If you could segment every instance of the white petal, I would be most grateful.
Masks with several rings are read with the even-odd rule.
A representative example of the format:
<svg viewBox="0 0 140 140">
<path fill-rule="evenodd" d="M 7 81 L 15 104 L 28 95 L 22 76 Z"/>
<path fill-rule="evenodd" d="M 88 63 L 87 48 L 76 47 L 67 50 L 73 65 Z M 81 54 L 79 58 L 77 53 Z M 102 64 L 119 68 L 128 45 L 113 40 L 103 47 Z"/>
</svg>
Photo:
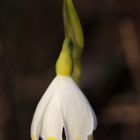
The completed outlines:
<svg viewBox="0 0 140 140">
<path fill-rule="evenodd" d="M 47 107 L 45 111 L 45 113 L 43 119 L 42 126 L 41 137 L 45 140 L 62 140 L 62 136 L 63 124 L 62 115 L 60 107 L 59 93 L 60 95 L 61 93 L 60 94 L 57 87 L 57 90 Z"/>
<path fill-rule="evenodd" d="M 41 123 L 44 112 L 47 105 L 53 96 L 58 85 L 58 83 L 57 76 L 51 83 L 50 85 L 42 97 L 38 104 L 35 112 L 33 118 L 31 126 L 31 138 L 37 140 L 38 140 L 40 131 L 41 129 Z"/>
<path fill-rule="evenodd" d="M 72 79 L 68 77 L 67 78 L 61 77 L 58 78 L 61 80 L 60 89 L 61 94 L 60 95 L 60 100 L 62 111 L 64 123 L 64 128 L 67 130 L 65 131 L 68 139 L 71 140 L 86 140 L 90 134 L 92 134 L 93 129 L 95 129 L 97 124 L 96 118 L 95 114 L 90 105 L 88 101 L 84 95 Z"/>
</svg>

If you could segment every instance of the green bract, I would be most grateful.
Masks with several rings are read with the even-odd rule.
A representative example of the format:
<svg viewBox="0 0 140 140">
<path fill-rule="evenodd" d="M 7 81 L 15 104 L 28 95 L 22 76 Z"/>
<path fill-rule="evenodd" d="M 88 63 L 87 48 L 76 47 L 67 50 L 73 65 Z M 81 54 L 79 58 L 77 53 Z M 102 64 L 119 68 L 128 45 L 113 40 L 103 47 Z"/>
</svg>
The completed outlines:
<svg viewBox="0 0 140 140">
<path fill-rule="evenodd" d="M 84 39 L 82 29 L 79 18 L 77 14 L 74 6 L 72 0 L 64 0 L 63 11 L 64 24 L 65 32 L 65 37 L 70 39 L 72 43 L 73 49 L 72 47 L 72 52 L 73 66 L 74 64 L 72 76 L 75 81 L 79 84 L 80 83 L 81 71 L 81 56 L 84 45 Z"/>
<path fill-rule="evenodd" d="M 74 6 L 72 2 L 72 0 L 64 0 L 63 14 L 64 18 L 65 34 L 66 37 L 71 39 L 75 46 L 82 48 L 83 48 L 84 44 L 84 39 L 82 29 L 79 18 L 77 14 Z"/>
</svg>

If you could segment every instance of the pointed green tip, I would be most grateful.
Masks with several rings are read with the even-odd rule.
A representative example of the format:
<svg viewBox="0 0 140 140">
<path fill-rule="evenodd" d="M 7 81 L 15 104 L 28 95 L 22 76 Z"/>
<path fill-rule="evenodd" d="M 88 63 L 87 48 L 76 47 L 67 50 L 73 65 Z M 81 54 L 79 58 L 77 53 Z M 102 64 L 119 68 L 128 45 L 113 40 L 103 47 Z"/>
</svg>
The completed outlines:
<svg viewBox="0 0 140 140">
<path fill-rule="evenodd" d="M 84 46 L 84 38 L 82 28 L 78 15 L 74 6 L 72 0 L 64 0 L 63 16 L 64 20 L 65 31 L 65 35 L 73 41 L 74 45 L 76 45 L 78 47 L 83 48 Z"/>
</svg>

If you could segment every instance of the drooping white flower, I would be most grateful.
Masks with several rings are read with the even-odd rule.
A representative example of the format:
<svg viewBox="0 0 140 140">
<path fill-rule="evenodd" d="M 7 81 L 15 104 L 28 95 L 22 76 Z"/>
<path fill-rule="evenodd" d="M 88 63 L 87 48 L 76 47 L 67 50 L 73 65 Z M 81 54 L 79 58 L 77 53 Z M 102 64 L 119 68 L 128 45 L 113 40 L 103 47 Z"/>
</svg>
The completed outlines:
<svg viewBox="0 0 140 140">
<path fill-rule="evenodd" d="M 62 132 L 64 128 L 67 140 L 88 140 L 88 136 L 92 134 L 93 130 L 96 128 L 97 122 L 95 114 L 90 105 L 88 101 L 82 92 L 72 78 L 73 64 L 70 45 L 70 40 L 66 38 L 64 41 L 63 45 L 62 50 L 56 63 L 56 73 L 57 75 L 51 83 L 38 104 L 36 110 L 34 114 L 32 123 L 31 128 L 31 134 L 32 140 L 38 140 L 40 136 L 44 140 L 62 140 Z"/>
<path fill-rule="evenodd" d="M 97 123 L 96 117 L 94 112 L 91 107 L 88 101 L 82 92 L 70 76 L 67 76 L 57 75 L 50 85 L 44 94 L 39 103 L 34 114 L 34 115 L 31 127 L 31 134 L 32 140 L 38 140 L 40 136 L 44 140 L 62 140 L 62 134 L 63 128 L 64 128 L 67 140 L 88 140 L 88 136 L 92 134 L 93 130 L 96 129 Z"/>
</svg>

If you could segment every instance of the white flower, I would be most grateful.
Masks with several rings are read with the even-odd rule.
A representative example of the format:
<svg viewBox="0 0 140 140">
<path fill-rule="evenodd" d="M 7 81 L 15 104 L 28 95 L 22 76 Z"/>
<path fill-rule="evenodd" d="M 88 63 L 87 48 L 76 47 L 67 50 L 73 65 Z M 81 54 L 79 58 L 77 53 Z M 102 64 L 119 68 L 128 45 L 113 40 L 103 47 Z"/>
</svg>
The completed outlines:
<svg viewBox="0 0 140 140">
<path fill-rule="evenodd" d="M 41 99 L 35 111 L 31 127 L 31 134 L 32 140 L 38 140 L 40 136 L 43 140 L 62 140 L 62 134 L 63 128 L 64 128 L 67 140 L 87 140 L 89 135 L 91 135 L 93 130 L 96 129 L 97 122 L 95 114 L 90 105 L 88 101 L 82 92 L 78 87 L 70 76 L 63 76 L 57 75 L 50 85 Z"/>
</svg>

